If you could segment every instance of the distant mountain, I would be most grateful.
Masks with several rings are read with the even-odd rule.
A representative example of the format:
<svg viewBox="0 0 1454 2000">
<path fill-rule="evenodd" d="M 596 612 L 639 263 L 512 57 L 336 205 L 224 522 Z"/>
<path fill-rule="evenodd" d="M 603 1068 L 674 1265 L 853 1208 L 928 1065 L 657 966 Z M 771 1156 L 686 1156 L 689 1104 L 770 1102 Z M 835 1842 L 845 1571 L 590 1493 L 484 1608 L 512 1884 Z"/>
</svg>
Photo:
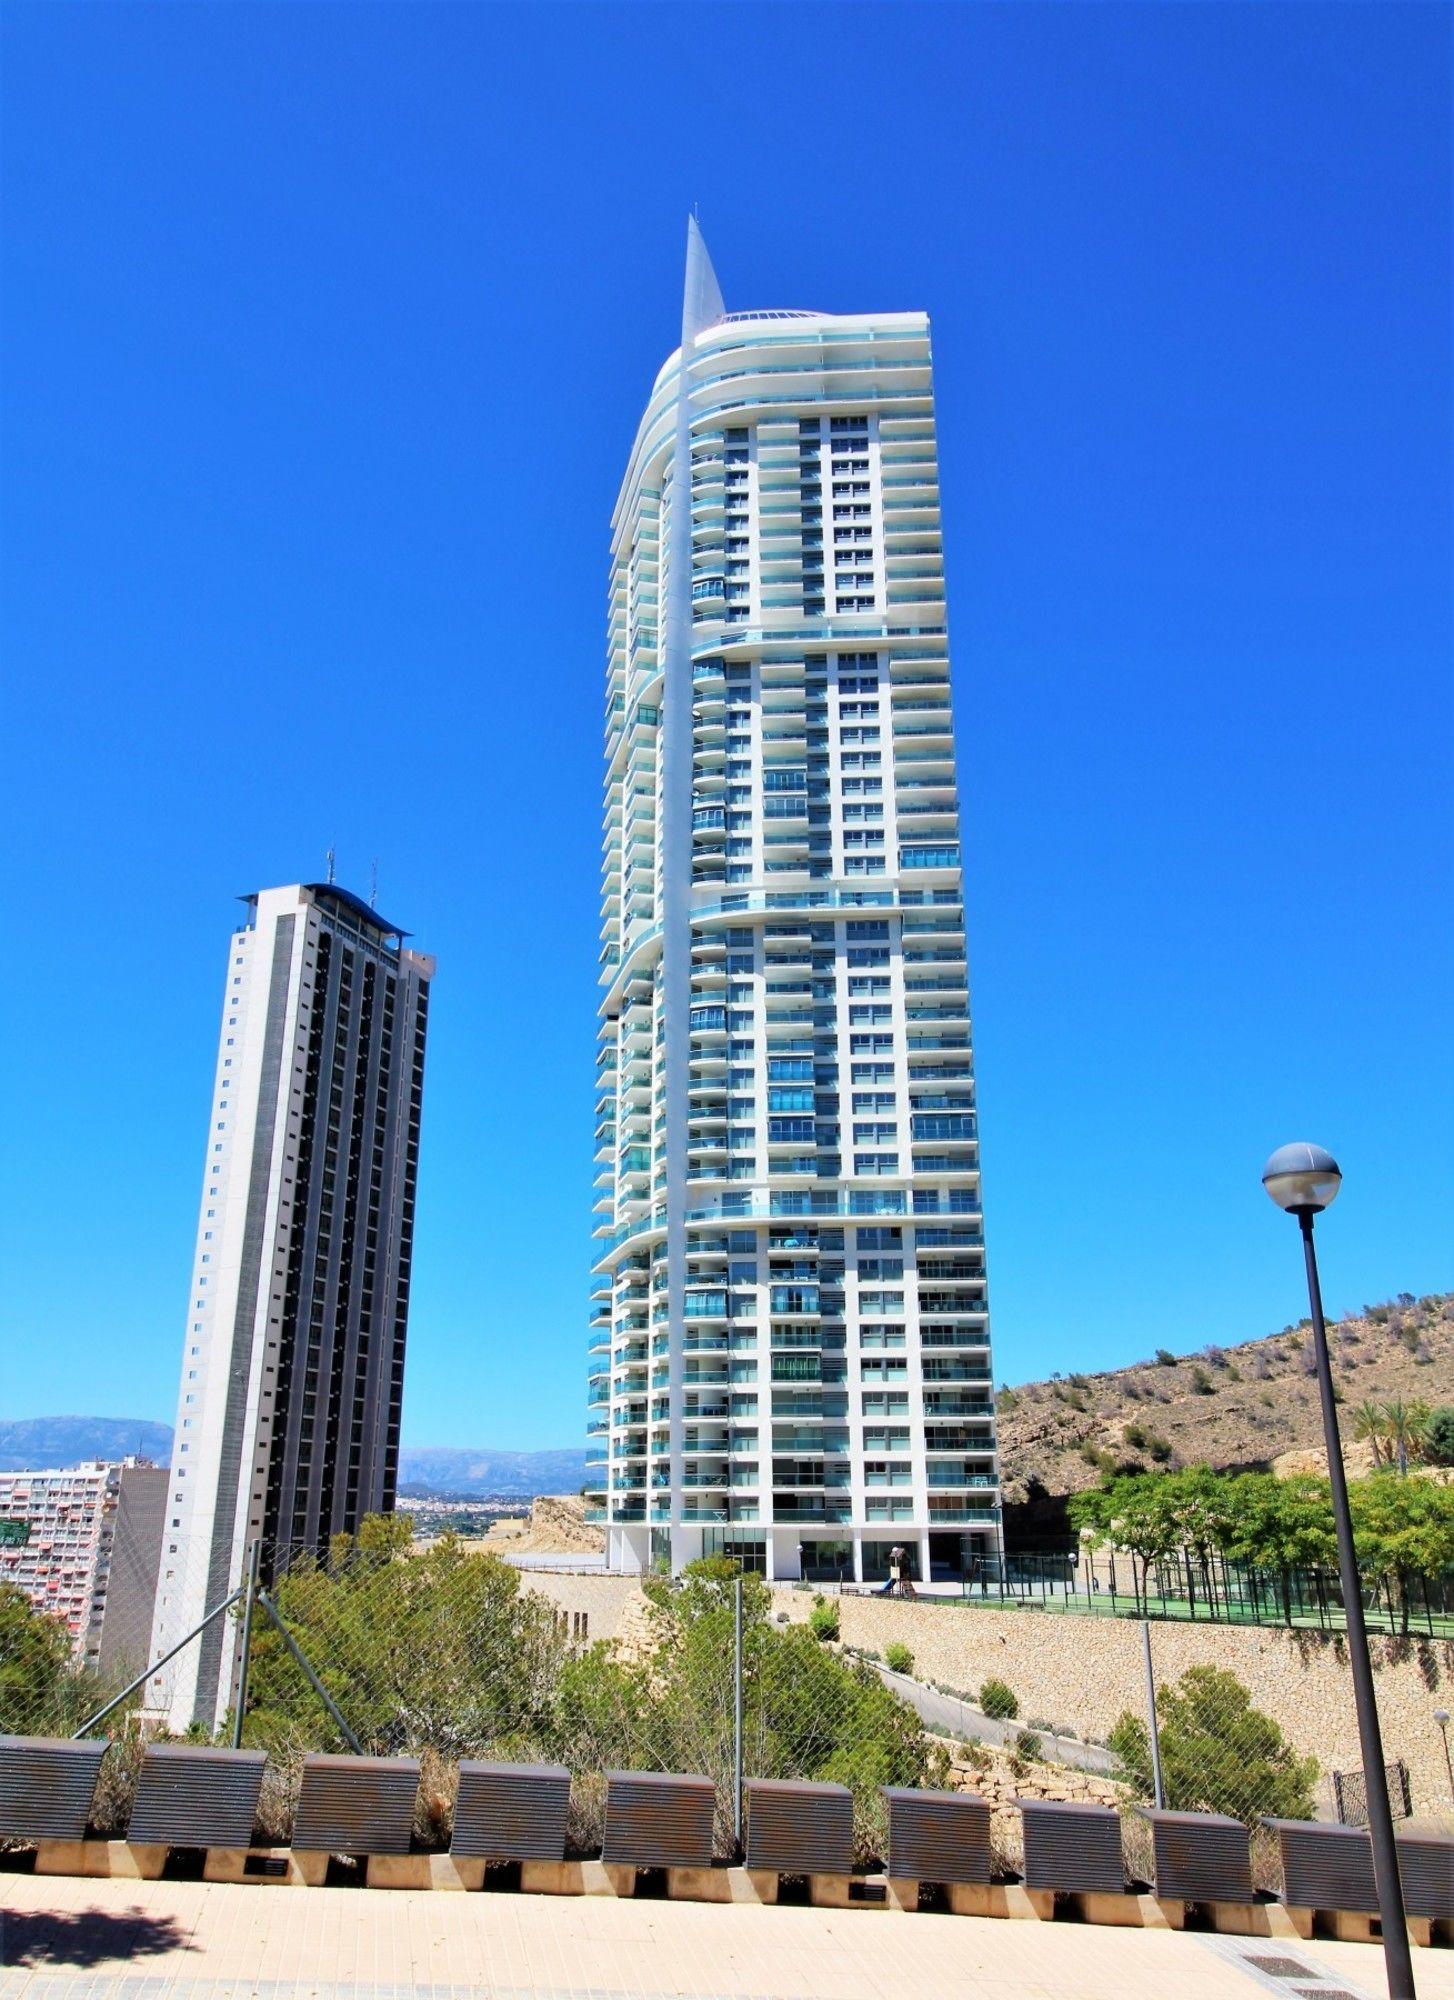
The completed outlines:
<svg viewBox="0 0 1454 2000">
<path fill-rule="evenodd" d="M 13 1421 L 0 1421 L 0 1471 L 71 1467 L 84 1460 L 117 1460 L 135 1454 L 164 1465 L 170 1461 L 173 1434 L 170 1426 L 147 1419 L 64 1415 Z"/>
<path fill-rule="evenodd" d="M 521 1451 L 468 1448 L 423 1447 L 402 1449 L 400 1473 L 401 1490 L 411 1494 L 468 1497 L 503 1495 L 526 1497 L 576 1492 L 585 1481 L 585 1453 L 578 1449 Z M 58 1416 L 0 1423 L 0 1471 L 68 1467 L 89 1459 L 116 1460 L 135 1453 L 165 1465 L 170 1459 L 173 1433 L 169 1426 L 146 1419 Z"/>
<path fill-rule="evenodd" d="M 474 1497 L 485 1495 L 531 1496 L 570 1493 L 578 1490 L 585 1480 L 585 1455 L 582 1449 L 558 1449 L 531 1452 L 441 1447 L 402 1448 L 399 1485 L 405 1494 Z"/>
</svg>

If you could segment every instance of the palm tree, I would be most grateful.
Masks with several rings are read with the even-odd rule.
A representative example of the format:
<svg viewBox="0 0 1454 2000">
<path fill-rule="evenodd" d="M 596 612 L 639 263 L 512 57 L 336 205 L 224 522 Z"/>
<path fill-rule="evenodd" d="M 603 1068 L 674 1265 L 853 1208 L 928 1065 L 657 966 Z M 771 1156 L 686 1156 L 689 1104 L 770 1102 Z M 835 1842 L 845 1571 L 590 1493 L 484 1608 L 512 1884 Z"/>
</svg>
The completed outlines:
<svg viewBox="0 0 1454 2000">
<path fill-rule="evenodd" d="M 1422 1400 L 1415 1400 L 1406 1404 L 1399 1398 L 1385 1405 L 1384 1414 L 1386 1438 L 1392 1447 L 1400 1475 L 1407 1476 L 1409 1457 L 1420 1457 L 1431 1414 L 1430 1406 Z"/>
<path fill-rule="evenodd" d="M 1356 1440 L 1368 1442 L 1371 1446 L 1373 1463 L 1375 1470 L 1393 1459 L 1391 1447 L 1385 1459 L 1385 1446 L 1389 1440 L 1388 1423 L 1384 1407 L 1370 1400 L 1366 1400 L 1353 1412 L 1353 1435 Z"/>
</svg>

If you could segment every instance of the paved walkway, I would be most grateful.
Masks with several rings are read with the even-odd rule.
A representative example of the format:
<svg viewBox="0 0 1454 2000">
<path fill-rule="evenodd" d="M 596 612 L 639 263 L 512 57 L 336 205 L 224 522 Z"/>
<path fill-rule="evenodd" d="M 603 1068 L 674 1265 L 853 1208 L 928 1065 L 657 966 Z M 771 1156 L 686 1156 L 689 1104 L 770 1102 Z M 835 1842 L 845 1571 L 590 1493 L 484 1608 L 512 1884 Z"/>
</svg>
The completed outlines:
<svg viewBox="0 0 1454 2000">
<path fill-rule="evenodd" d="M 1375 1946 L 1295 1944 L 943 1916 L 575 1898 L 71 1880 L 0 1874 L 0 2000 L 467 2000 L 907 2000 L 1255 2000 L 1267 1991 L 1298 2000 L 1383 2000 L 1382 1957 Z M 1420 2000 L 1454 2000 L 1454 1951 L 1416 1953 Z"/>
</svg>

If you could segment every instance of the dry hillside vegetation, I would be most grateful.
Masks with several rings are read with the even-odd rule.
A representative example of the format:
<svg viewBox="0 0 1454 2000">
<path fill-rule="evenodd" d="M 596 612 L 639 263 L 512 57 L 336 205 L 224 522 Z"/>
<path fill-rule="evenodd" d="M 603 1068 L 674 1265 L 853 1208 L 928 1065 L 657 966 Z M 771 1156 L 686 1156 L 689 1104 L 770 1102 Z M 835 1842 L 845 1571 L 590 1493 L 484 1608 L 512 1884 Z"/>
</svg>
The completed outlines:
<svg viewBox="0 0 1454 2000">
<path fill-rule="evenodd" d="M 1118 1370 L 1060 1377 L 999 1391 L 998 1428 L 1007 1500 L 1023 1501 L 1037 1489 L 1061 1495 L 1099 1483 L 1106 1472 L 1205 1463 L 1217 1468 L 1270 1468 L 1283 1454 L 1315 1451 L 1322 1440 L 1310 1331 L 1305 1322 L 1269 1337 L 1174 1358 L 1163 1349 L 1159 1358 Z M 1369 1450 L 1352 1443 L 1355 1411 L 1364 1402 L 1454 1403 L 1454 1295 L 1402 1296 L 1391 1304 L 1374 1306 L 1329 1326 L 1330 1342 L 1351 1466 L 1366 1470 Z"/>
</svg>

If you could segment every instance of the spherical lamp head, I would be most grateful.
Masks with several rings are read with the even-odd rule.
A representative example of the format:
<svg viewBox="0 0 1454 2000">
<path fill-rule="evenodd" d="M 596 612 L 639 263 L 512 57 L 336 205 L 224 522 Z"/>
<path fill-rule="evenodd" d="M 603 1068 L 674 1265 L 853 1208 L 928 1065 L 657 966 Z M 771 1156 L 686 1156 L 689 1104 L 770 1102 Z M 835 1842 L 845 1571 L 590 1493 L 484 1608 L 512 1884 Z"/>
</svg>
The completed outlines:
<svg viewBox="0 0 1454 2000">
<path fill-rule="evenodd" d="M 1272 1200 L 1285 1211 L 1299 1216 L 1315 1214 L 1327 1208 L 1336 1197 L 1341 1181 L 1340 1171 L 1331 1154 L 1319 1146 L 1304 1141 L 1278 1148 L 1266 1163 L 1262 1178 L 1264 1187 Z"/>
</svg>

